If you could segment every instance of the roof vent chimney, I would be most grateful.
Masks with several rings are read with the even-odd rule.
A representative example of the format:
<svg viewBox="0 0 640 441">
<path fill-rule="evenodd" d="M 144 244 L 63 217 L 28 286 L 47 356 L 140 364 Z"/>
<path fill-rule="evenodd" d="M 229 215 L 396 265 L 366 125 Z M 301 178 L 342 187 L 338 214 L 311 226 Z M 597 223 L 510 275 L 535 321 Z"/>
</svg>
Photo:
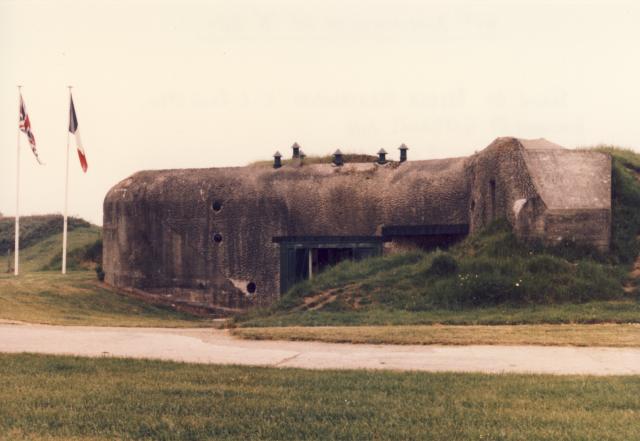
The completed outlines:
<svg viewBox="0 0 640 441">
<path fill-rule="evenodd" d="M 342 166 L 344 163 L 343 155 L 339 148 L 333 154 L 333 164 L 335 164 L 337 166 Z"/>
<path fill-rule="evenodd" d="M 293 142 L 295 143 L 292 145 L 293 154 L 293 158 L 299 158 L 300 156 L 300 147 L 297 142 Z"/>
<path fill-rule="evenodd" d="M 386 161 L 386 156 L 387 152 L 383 149 L 380 149 L 377 154 L 378 154 L 378 158 L 377 163 L 380 164 L 384 164 L 388 161 Z"/>
<path fill-rule="evenodd" d="M 282 166 L 281 159 L 282 156 L 279 151 L 276 151 L 274 155 L 273 154 L 274 159 L 273 168 L 275 168 L 276 169 L 281 167 Z"/>
<path fill-rule="evenodd" d="M 408 148 L 404 143 L 399 147 L 400 153 L 400 162 L 404 162 L 407 161 L 407 152 Z"/>
</svg>

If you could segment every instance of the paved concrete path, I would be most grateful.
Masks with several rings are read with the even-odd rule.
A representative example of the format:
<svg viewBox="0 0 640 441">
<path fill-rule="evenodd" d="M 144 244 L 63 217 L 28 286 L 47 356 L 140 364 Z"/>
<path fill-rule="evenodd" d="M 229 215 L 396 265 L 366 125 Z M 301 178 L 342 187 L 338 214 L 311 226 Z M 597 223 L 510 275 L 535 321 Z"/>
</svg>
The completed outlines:
<svg viewBox="0 0 640 441">
<path fill-rule="evenodd" d="M 432 346 L 336 344 L 313 342 L 252 341 L 236 339 L 223 330 L 197 329 L 121 328 L 54 326 L 19 324 L 0 324 L 0 352 L 13 353 L 24 352 L 89 356 L 111 356 L 170 360 L 187 362 L 320 369 L 373 369 L 501 373 L 506 372 L 525 373 L 616 375 L 640 375 L 640 348 L 603 348 L 516 346 Z"/>
</svg>

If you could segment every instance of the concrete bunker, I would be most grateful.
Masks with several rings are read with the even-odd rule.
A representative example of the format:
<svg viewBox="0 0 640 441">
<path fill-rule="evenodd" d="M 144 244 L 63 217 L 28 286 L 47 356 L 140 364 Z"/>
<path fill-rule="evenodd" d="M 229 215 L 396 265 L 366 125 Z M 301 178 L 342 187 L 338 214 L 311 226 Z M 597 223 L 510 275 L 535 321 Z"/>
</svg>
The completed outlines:
<svg viewBox="0 0 640 441">
<path fill-rule="evenodd" d="M 106 283 L 178 305 L 187 305 L 217 314 L 271 303 L 298 281 L 308 278 L 343 260 L 355 260 L 409 248 L 445 248 L 500 218 L 506 218 L 520 238 L 552 243 L 569 239 L 607 250 L 611 227 L 611 158 L 604 153 L 567 150 L 545 140 L 522 140 L 515 138 L 497 138 L 489 147 L 470 157 L 419 161 L 386 161 L 353 162 L 345 155 L 322 164 L 305 164 L 300 154 L 288 163 L 279 162 L 279 166 L 259 164 L 243 167 L 152 171 L 140 171 L 110 189 L 104 201 L 104 265 Z"/>
</svg>

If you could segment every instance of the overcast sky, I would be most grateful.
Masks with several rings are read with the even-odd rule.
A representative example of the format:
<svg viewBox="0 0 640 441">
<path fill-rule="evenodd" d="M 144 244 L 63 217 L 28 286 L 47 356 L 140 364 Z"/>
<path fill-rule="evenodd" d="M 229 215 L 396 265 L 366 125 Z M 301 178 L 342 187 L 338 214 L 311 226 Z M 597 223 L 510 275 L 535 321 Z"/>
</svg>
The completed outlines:
<svg viewBox="0 0 640 441">
<path fill-rule="evenodd" d="M 44 166 L 38 166 L 22 137 L 22 214 L 62 212 L 68 116 L 68 85 L 73 85 L 78 121 L 89 164 L 88 173 L 83 175 L 74 150 L 71 157 L 69 213 L 102 224 L 102 201 L 109 187 L 140 169 L 234 166 L 269 157 L 278 149 L 288 157 L 291 143 L 298 141 L 307 154 L 329 154 L 337 148 L 351 152 L 374 153 L 382 147 L 396 157 L 398 144 L 407 143 L 411 160 L 467 155 L 484 147 L 498 136 L 543 137 L 568 147 L 608 143 L 640 148 L 640 2 L 537 2 L 331 1 L 54 1 L 0 1 L 0 213 L 14 215 L 18 102 L 16 84 L 23 84 L 23 94 Z"/>
</svg>

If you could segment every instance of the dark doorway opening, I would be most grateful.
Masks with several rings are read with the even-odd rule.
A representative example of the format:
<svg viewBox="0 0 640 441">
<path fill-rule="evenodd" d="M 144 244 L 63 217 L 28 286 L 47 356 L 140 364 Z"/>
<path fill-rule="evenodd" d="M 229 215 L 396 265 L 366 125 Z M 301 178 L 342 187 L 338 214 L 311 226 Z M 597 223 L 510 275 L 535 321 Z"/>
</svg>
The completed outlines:
<svg viewBox="0 0 640 441">
<path fill-rule="evenodd" d="M 337 264 L 345 260 L 353 260 L 355 255 L 353 248 L 299 248 L 295 250 L 295 281 L 297 282 L 311 278 L 328 268 Z"/>
<path fill-rule="evenodd" d="M 345 260 L 359 260 L 364 258 L 381 254 L 382 246 L 382 240 L 378 237 L 358 237 L 354 236 L 344 237 L 326 236 L 318 237 L 309 236 L 305 237 L 280 237 L 274 238 L 274 242 L 279 243 L 281 260 L 280 271 L 280 290 L 283 294 L 295 283 L 312 278 L 331 267 Z"/>
<path fill-rule="evenodd" d="M 342 261 L 347 260 L 352 260 L 354 256 L 353 249 L 351 248 L 315 248 L 311 250 L 311 256 L 313 271 L 315 273 L 319 273 L 328 267 L 333 266 Z"/>
</svg>

